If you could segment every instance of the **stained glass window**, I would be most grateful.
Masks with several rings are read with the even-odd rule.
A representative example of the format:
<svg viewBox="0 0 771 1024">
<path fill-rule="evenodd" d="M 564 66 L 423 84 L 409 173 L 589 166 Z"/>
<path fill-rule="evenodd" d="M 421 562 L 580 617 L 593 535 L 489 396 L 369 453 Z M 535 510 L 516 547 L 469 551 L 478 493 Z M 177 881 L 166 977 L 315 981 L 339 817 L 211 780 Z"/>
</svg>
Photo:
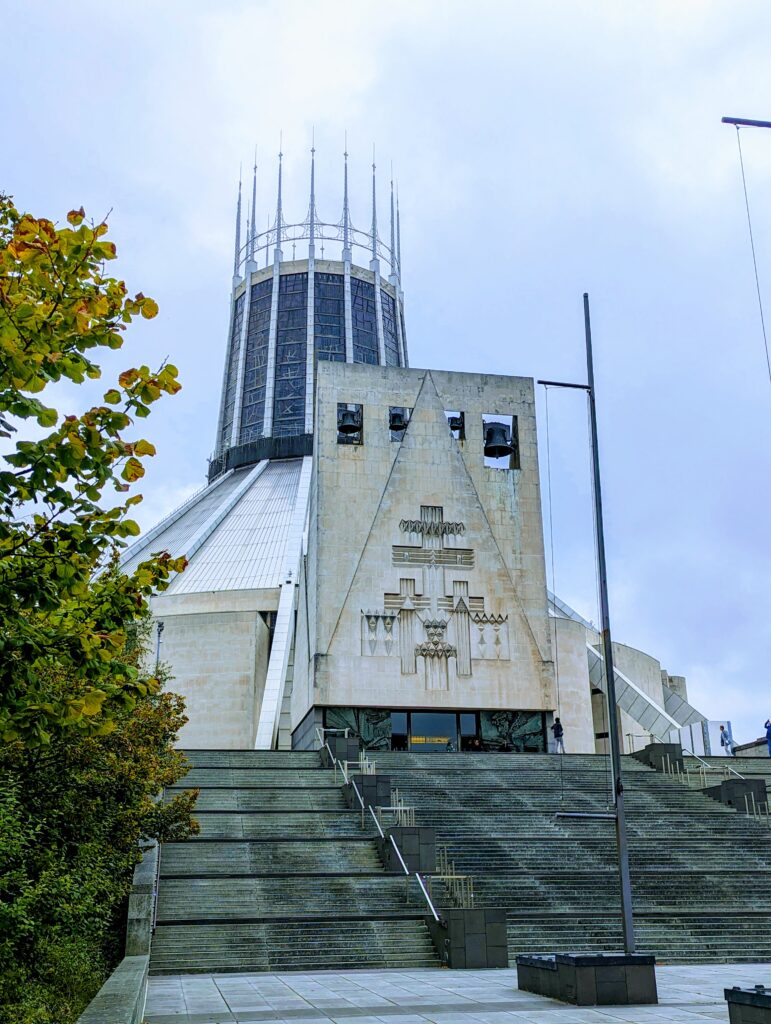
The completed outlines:
<svg viewBox="0 0 771 1024">
<path fill-rule="evenodd" d="M 351 282 L 353 338 L 353 362 L 378 365 L 379 361 L 376 312 L 374 284 L 352 276 Z"/>
<path fill-rule="evenodd" d="M 345 337 L 344 277 L 338 274 L 324 273 L 315 273 L 314 278 L 314 335 L 316 358 L 333 361 L 345 361 L 346 356 Z"/>
<path fill-rule="evenodd" d="M 252 286 L 250 304 L 245 360 L 243 392 L 243 408 L 241 422 L 240 443 L 255 440 L 263 435 L 266 374 L 272 294 L 272 279 L 267 279 Z"/>
<path fill-rule="evenodd" d="M 400 366 L 398 339 L 397 333 L 395 301 L 390 294 L 381 288 L 381 298 L 386 366 Z"/>
<path fill-rule="evenodd" d="M 276 361 L 274 395 L 273 428 L 274 436 L 302 434 L 305 428 L 306 345 L 307 339 L 307 273 L 285 274 L 280 277 L 276 347 Z"/>
</svg>

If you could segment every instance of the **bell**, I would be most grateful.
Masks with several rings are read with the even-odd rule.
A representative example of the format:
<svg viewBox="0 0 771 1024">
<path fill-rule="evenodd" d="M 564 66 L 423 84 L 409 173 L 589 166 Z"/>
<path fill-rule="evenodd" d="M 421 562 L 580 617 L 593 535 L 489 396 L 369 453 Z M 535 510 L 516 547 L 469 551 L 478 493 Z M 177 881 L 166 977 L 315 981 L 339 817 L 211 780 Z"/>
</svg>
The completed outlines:
<svg viewBox="0 0 771 1024">
<path fill-rule="evenodd" d="M 389 415 L 389 427 L 392 432 L 397 433 L 401 433 L 406 430 L 408 422 L 403 411 L 400 409 L 393 409 Z"/>
<path fill-rule="evenodd" d="M 448 417 L 448 423 L 450 431 L 459 435 L 462 433 L 464 424 L 463 415 L 452 415 Z"/>
<path fill-rule="evenodd" d="M 508 456 L 514 453 L 514 448 L 511 442 L 510 429 L 505 424 L 498 422 L 491 422 L 486 425 L 485 430 L 484 455 L 491 458 L 498 458 Z"/>
<path fill-rule="evenodd" d="M 343 434 L 348 435 L 358 433 L 361 429 L 360 417 L 357 411 L 345 409 L 338 413 L 338 431 Z"/>
</svg>

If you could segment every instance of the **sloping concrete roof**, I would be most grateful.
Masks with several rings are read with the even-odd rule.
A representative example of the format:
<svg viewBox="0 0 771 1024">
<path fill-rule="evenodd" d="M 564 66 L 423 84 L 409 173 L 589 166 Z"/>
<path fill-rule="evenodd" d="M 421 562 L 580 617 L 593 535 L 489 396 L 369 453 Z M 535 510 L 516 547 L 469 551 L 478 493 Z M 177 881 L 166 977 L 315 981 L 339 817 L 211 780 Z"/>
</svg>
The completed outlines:
<svg viewBox="0 0 771 1024">
<path fill-rule="evenodd" d="M 185 594 L 220 591 L 276 588 L 280 585 L 283 562 L 292 517 L 297 497 L 303 459 L 265 462 L 229 473 L 200 491 L 128 549 L 121 561 L 122 568 L 129 573 L 152 553 L 166 550 L 174 557 L 185 555 L 189 561 L 188 568 L 174 579 L 166 594 Z"/>
</svg>

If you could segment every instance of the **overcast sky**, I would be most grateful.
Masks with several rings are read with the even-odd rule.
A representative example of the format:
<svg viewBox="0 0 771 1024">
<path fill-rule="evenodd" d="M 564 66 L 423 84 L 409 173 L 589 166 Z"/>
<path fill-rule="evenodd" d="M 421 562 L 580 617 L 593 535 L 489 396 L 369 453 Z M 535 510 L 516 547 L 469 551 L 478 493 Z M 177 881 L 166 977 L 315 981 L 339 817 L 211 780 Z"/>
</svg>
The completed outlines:
<svg viewBox="0 0 771 1024">
<path fill-rule="evenodd" d="M 738 741 L 754 738 L 771 712 L 770 550 L 769 541 L 771 406 L 743 203 L 735 130 L 720 123 L 722 114 L 771 119 L 771 10 L 767 2 L 540 0 L 453 0 L 206 2 L 69 3 L 1 0 L 4 34 L 0 184 L 24 210 L 58 219 L 81 203 L 97 219 L 109 211 L 121 277 L 161 303 L 157 320 L 132 328 L 124 351 L 103 361 L 109 370 L 169 356 L 179 367 L 184 391 L 156 409 L 145 430 L 160 450 L 145 478 L 140 521 L 147 527 L 202 484 L 213 443 L 226 336 L 238 167 L 258 148 L 258 224 L 263 227 L 274 208 L 279 131 L 283 131 L 286 220 L 301 220 L 307 212 L 308 149 L 315 125 L 319 215 L 333 222 L 341 216 L 343 138 L 348 131 L 353 223 L 367 228 L 371 146 L 377 144 L 381 225 L 387 235 L 387 178 L 391 160 L 400 188 L 407 330 L 412 365 L 579 381 L 585 378 L 581 297 L 586 289 L 592 302 L 613 637 L 654 654 L 671 673 L 687 675 L 691 701 L 713 719 L 732 719 Z M 584 399 L 578 392 L 549 392 L 556 592 L 586 616 L 597 620 Z M 742 131 L 763 292 L 771 311 L 771 131 Z M 541 457 L 545 452 L 544 404 L 540 398 Z"/>
</svg>

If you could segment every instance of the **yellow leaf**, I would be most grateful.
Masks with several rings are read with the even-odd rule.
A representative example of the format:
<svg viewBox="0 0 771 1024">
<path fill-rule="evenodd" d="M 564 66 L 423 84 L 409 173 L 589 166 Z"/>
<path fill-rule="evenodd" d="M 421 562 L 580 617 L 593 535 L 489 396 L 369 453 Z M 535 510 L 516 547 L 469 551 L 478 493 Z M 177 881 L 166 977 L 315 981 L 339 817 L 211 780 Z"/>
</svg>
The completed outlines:
<svg viewBox="0 0 771 1024">
<path fill-rule="evenodd" d="M 138 459 L 131 457 L 127 461 L 122 471 L 122 476 L 124 480 L 131 482 L 143 476 L 145 471 Z"/>
<path fill-rule="evenodd" d="M 152 319 L 158 314 L 159 308 L 156 302 L 150 298 L 145 298 L 142 303 L 141 310 L 142 316 L 147 319 Z"/>
<path fill-rule="evenodd" d="M 145 440 L 141 439 L 134 444 L 134 451 L 136 455 L 141 456 L 145 455 L 152 456 L 156 455 L 156 449 L 154 445 Z"/>
<path fill-rule="evenodd" d="M 85 216 L 85 212 L 82 206 L 79 210 L 71 210 L 67 215 L 68 222 L 74 226 L 79 226 L 82 222 Z"/>
<path fill-rule="evenodd" d="M 106 693 L 103 691 L 92 689 L 84 693 L 83 702 L 83 714 L 87 716 L 92 716 L 97 714 L 101 711 L 103 702 L 106 698 Z"/>
</svg>

